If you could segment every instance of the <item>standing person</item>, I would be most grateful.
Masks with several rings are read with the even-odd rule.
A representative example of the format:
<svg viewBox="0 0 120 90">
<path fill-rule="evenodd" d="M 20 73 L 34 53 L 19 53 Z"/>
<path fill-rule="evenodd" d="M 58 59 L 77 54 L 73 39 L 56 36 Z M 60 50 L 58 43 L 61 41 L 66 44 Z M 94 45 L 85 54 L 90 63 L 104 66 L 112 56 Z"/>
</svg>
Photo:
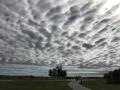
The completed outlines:
<svg viewBox="0 0 120 90">
<path fill-rule="evenodd" d="M 83 78 L 81 77 L 80 82 L 82 85 L 83 81 Z"/>
<path fill-rule="evenodd" d="M 78 81 L 78 77 L 76 76 L 75 80 L 76 78 L 76 83 Z"/>
</svg>

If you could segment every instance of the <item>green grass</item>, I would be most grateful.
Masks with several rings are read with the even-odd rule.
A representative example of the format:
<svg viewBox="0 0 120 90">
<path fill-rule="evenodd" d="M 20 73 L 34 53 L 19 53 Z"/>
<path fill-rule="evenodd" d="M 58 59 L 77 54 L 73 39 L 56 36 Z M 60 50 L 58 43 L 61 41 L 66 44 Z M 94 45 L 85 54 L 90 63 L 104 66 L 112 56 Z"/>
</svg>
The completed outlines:
<svg viewBox="0 0 120 90">
<path fill-rule="evenodd" d="M 108 84 L 104 81 L 106 80 L 87 80 L 89 81 L 84 81 L 83 84 L 84 86 L 89 88 L 93 90 L 120 90 L 120 84 L 114 85 L 116 84 Z"/>
<path fill-rule="evenodd" d="M 70 82 L 66 81 L 37 81 L 33 80 L 35 81 L 31 80 L 17 80 L 15 81 L 0 81 L 0 90 L 72 90 L 69 86 L 68 88 L 68 83 Z"/>
</svg>

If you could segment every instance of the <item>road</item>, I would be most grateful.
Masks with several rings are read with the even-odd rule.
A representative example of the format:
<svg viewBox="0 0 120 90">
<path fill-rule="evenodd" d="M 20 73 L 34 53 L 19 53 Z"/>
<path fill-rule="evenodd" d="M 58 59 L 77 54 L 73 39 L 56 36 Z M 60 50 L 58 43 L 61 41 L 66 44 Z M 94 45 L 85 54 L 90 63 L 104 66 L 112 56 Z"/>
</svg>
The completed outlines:
<svg viewBox="0 0 120 90">
<path fill-rule="evenodd" d="M 90 89 L 89 89 L 85 87 L 83 87 L 83 86 L 79 84 L 79 80 L 78 82 L 74 80 L 71 80 L 70 84 L 69 82 L 69 86 L 74 90 L 92 90 Z"/>
</svg>

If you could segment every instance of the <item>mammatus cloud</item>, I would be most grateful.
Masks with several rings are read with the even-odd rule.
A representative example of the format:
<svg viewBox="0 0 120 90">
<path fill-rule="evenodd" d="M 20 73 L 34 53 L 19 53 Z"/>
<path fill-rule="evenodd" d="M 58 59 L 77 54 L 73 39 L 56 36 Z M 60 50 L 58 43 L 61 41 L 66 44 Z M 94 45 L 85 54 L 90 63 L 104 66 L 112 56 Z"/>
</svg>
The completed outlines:
<svg viewBox="0 0 120 90">
<path fill-rule="evenodd" d="M 61 63 L 65 65 L 71 65 L 94 66 L 119 66 L 120 62 L 120 55 L 119 57 L 120 49 L 120 26 L 120 21 L 119 12 L 120 0 L 87 0 L 83 2 L 82 0 L 33 0 L 0 0 L 0 63 L 12 63 L 33 64 L 37 64 L 46 65 L 57 64 Z"/>
</svg>

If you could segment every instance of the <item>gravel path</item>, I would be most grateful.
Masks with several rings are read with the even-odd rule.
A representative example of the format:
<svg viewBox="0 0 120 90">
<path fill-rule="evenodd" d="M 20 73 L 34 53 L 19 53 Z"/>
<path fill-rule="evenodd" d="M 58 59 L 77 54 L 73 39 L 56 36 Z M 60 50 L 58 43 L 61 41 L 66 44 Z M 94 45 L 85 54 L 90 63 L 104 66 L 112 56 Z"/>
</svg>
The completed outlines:
<svg viewBox="0 0 120 90">
<path fill-rule="evenodd" d="M 71 83 L 70 81 L 69 86 L 74 90 L 91 90 L 87 88 L 82 86 L 83 85 L 78 84 L 80 83 L 75 81 L 76 80 L 71 80 Z"/>
</svg>

